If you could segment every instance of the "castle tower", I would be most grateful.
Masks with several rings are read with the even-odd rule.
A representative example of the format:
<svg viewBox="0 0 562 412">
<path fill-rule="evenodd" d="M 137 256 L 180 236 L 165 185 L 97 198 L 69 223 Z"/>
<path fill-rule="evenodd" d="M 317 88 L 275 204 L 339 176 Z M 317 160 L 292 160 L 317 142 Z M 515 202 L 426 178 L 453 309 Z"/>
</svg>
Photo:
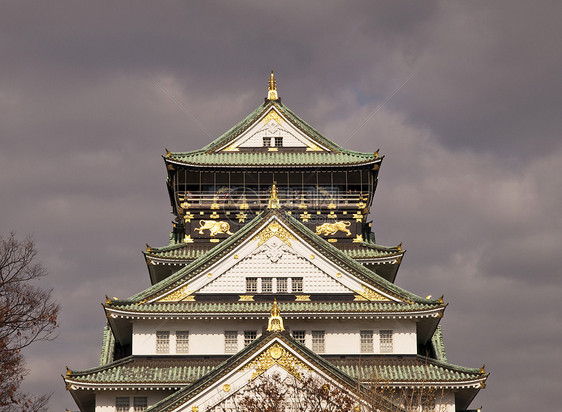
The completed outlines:
<svg viewBox="0 0 562 412">
<path fill-rule="evenodd" d="M 440 324 L 446 305 L 442 299 L 422 298 L 393 284 L 405 251 L 399 246 L 382 246 L 376 243 L 373 229 L 366 218 L 371 212 L 382 157 L 377 152 L 361 153 L 342 148 L 308 125 L 281 102 L 272 71 L 265 101 L 242 121 L 200 150 L 185 152 L 166 152 L 167 185 L 174 218 L 169 244 L 162 247 L 149 247 L 144 253 L 152 285 L 126 299 L 107 299 L 103 306 L 109 323 L 104 331 L 100 365 L 88 370 L 68 370 L 63 379 L 81 411 L 194 411 L 235 410 L 232 400 L 259 375 L 276 372 L 299 379 L 307 373 L 327 382 L 335 382 L 358 397 L 357 409 L 365 408 L 359 392 L 377 387 L 391 390 L 394 396 L 384 398 L 384 410 L 402 410 L 408 406 L 395 393 L 420 394 L 423 411 L 465 411 L 489 375 L 482 369 L 466 368 L 447 363 Z"/>
</svg>

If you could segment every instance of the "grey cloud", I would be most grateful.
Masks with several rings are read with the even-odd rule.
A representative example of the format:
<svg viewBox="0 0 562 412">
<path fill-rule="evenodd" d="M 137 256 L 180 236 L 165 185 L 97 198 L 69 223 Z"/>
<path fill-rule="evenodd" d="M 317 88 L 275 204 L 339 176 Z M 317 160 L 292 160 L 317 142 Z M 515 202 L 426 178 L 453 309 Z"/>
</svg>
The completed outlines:
<svg viewBox="0 0 562 412">
<path fill-rule="evenodd" d="M 177 151 L 198 149 L 214 137 L 222 133 L 263 101 L 269 69 L 276 69 L 282 100 L 307 121 L 344 146 L 361 151 L 381 150 L 385 155 L 372 217 L 380 244 L 393 245 L 403 241 L 408 250 L 396 283 L 421 295 L 444 293 L 449 305 L 443 320 L 449 357 L 452 362 L 474 367 L 486 362 L 492 374 L 488 386 L 475 401 L 489 410 L 557 409 L 560 378 L 554 365 L 560 357 L 559 260 L 562 191 L 557 176 L 561 175 L 559 50 L 559 2 L 445 2 L 270 3 L 213 1 L 152 3 L 5 3 L 0 18 L 2 66 L 0 70 L 0 186 L 2 190 L 0 232 L 33 233 L 50 275 L 44 281 L 62 303 L 59 340 L 27 351 L 31 372 L 25 386 L 33 392 L 53 392 L 52 410 L 74 407 L 59 378 L 66 364 L 75 369 L 96 365 L 104 320 L 100 303 L 105 295 L 127 297 L 150 283 L 141 253 L 145 242 L 157 247 L 166 243 L 171 225 L 162 156 L 165 147 Z M 415 76 L 375 115 L 371 114 L 414 72 Z M 348 138 L 367 118 L 369 122 Z"/>
</svg>

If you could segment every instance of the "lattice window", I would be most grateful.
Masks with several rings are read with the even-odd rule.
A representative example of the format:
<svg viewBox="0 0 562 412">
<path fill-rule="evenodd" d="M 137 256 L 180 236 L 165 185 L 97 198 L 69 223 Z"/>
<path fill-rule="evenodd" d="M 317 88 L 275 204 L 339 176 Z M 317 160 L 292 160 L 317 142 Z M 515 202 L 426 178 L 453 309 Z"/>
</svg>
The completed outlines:
<svg viewBox="0 0 562 412">
<path fill-rule="evenodd" d="M 291 281 L 291 291 L 294 292 L 302 292 L 303 290 L 303 278 L 301 277 L 299 278 L 292 278 Z"/>
<path fill-rule="evenodd" d="M 277 283 L 277 292 L 279 293 L 283 293 L 287 292 L 287 278 L 283 278 L 278 278 L 276 279 Z"/>
<path fill-rule="evenodd" d="M 134 397 L 133 406 L 134 406 L 133 410 L 136 412 L 146 411 L 147 407 L 147 397 Z"/>
<path fill-rule="evenodd" d="M 380 330 L 379 332 L 380 346 L 380 352 L 383 353 L 392 353 L 393 351 L 393 330 Z"/>
<path fill-rule="evenodd" d="M 262 278 L 261 281 L 262 281 L 261 288 L 262 293 L 269 293 L 273 292 L 272 283 L 272 278 Z"/>
<path fill-rule="evenodd" d="M 238 332 L 236 331 L 225 331 L 225 353 L 236 353 L 238 350 Z"/>
<path fill-rule="evenodd" d="M 169 344 L 170 332 L 168 331 L 157 331 L 156 334 L 156 352 L 159 353 L 169 353 Z"/>
<path fill-rule="evenodd" d="M 371 330 L 361 330 L 360 333 L 360 349 L 361 353 L 372 353 L 374 352 L 373 341 L 373 331 Z"/>
<path fill-rule="evenodd" d="M 176 331 L 176 353 L 188 353 L 189 351 L 189 331 Z"/>
<path fill-rule="evenodd" d="M 318 353 L 322 353 L 325 352 L 325 331 L 321 330 L 317 331 L 312 331 L 312 350 Z"/>
<path fill-rule="evenodd" d="M 247 346 L 257 338 L 257 331 L 253 330 L 255 331 L 244 331 L 244 346 Z"/>
<path fill-rule="evenodd" d="M 252 293 L 257 292 L 257 278 L 246 278 L 246 292 L 248 292 Z"/>
<path fill-rule="evenodd" d="M 278 147 L 282 147 L 283 145 L 283 137 L 275 137 L 275 146 Z"/>
<path fill-rule="evenodd" d="M 295 340 L 304 345 L 305 345 L 305 343 L 306 331 L 302 330 L 294 330 L 293 332 L 292 330 L 292 335 Z"/>
<path fill-rule="evenodd" d="M 130 398 L 128 397 L 116 397 L 116 411 L 119 412 L 129 412 L 130 404 Z"/>
<path fill-rule="evenodd" d="M 263 147 L 270 147 L 271 145 L 272 138 L 270 137 L 263 137 Z"/>
</svg>

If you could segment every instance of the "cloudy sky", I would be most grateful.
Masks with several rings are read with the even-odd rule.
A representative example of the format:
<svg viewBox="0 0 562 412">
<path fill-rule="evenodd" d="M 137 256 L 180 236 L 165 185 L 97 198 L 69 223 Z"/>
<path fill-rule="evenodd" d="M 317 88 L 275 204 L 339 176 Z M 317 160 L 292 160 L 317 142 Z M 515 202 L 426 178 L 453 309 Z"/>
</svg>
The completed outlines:
<svg viewBox="0 0 562 412">
<path fill-rule="evenodd" d="M 51 410 L 76 409 L 60 378 L 66 364 L 75 370 L 97 365 L 105 317 L 100 306 L 105 294 L 124 298 L 150 285 L 141 251 L 146 243 L 159 247 L 167 243 L 171 217 L 162 156 L 165 148 L 175 151 L 195 150 L 219 135 L 263 102 L 270 69 L 275 69 L 282 101 L 332 140 L 351 149 L 385 154 L 373 214 L 378 243 L 390 246 L 403 241 L 407 252 L 396 283 L 422 296 L 444 294 L 449 305 L 442 322 L 449 361 L 476 368 L 485 363 L 492 376 L 472 405 L 490 411 L 557 410 L 562 382 L 562 325 L 560 264 L 562 253 L 562 115 L 562 26 L 560 1 L 462 1 L 268 2 L 22 2 L 2 2 L 0 16 L 0 233 L 33 234 L 49 276 L 43 283 L 61 303 L 60 332 L 56 342 L 42 343 L 27 351 L 30 372 L 24 388 L 33 392 L 53 392 Z"/>
</svg>

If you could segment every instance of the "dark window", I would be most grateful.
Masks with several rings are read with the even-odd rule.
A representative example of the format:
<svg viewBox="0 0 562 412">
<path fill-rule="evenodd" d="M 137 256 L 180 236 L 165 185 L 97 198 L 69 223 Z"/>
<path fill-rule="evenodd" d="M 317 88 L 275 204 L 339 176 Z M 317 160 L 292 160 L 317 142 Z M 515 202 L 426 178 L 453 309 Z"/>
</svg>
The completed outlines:
<svg viewBox="0 0 562 412">
<path fill-rule="evenodd" d="M 283 145 L 283 137 L 275 137 L 275 146 L 278 147 L 282 147 Z"/>
</svg>

